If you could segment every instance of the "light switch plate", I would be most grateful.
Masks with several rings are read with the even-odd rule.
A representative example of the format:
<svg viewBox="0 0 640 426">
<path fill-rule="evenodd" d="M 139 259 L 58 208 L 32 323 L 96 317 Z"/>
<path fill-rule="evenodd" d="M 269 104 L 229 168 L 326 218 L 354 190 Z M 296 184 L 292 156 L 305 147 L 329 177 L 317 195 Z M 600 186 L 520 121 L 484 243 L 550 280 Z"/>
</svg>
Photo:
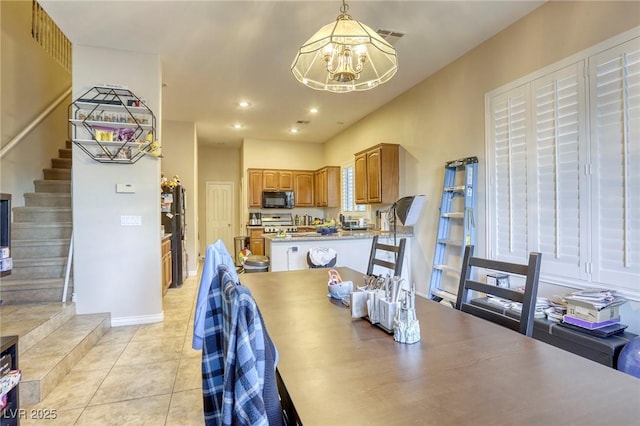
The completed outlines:
<svg viewBox="0 0 640 426">
<path fill-rule="evenodd" d="M 135 185 L 133 184 L 118 183 L 117 185 L 116 183 L 116 192 L 119 193 L 135 193 Z"/>
<path fill-rule="evenodd" d="M 121 226 L 141 226 L 141 216 L 129 215 L 122 215 L 121 218 Z"/>
</svg>

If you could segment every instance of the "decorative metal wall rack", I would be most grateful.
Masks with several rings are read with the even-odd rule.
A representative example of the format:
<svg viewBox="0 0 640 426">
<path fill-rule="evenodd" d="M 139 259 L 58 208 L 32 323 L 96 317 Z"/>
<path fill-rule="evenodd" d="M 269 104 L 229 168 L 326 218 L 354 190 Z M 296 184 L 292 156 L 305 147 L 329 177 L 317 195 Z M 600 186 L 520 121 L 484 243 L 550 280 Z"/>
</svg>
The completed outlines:
<svg viewBox="0 0 640 426">
<path fill-rule="evenodd" d="M 131 164 L 136 162 L 146 154 L 151 152 L 156 146 L 156 118 L 144 101 L 127 88 L 106 86 L 94 86 L 79 97 L 69 106 L 70 139 L 94 160 L 103 163 L 112 163 Z"/>
</svg>

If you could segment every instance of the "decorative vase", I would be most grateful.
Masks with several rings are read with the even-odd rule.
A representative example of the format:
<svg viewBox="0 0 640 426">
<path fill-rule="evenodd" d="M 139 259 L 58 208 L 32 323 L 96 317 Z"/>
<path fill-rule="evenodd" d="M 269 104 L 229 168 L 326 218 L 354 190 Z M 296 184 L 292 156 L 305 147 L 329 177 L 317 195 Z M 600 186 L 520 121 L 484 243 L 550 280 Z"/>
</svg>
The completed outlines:
<svg viewBox="0 0 640 426">
<path fill-rule="evenodd" d="M 640 335 L 627 343 L 622 349 L 618 358 L 617 369 L 633 376 L 640 378 Z"/>
</svg>

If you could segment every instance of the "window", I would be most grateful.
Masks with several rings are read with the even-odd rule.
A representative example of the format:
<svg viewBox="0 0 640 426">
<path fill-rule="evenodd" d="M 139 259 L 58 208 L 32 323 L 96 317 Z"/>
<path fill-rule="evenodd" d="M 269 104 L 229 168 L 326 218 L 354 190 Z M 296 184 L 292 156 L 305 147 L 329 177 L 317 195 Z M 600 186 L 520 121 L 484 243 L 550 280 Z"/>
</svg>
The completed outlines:
<svg viewBox="0 0 640 426">
<path fill-rule="evenodd" d="M 366 212 L 366 205 L 359 205 L 355 204 L 355 175 L 353 162 L 343 164 L 341 171 L 342 171 L 342 212 Z"/>
<path fill-rule="evenodd" d="M 541 280 L 555 284 L 588 287 L 605 287 L 619 290 L 632 299 L 640 300 L 640 167 L 640 81 L 640 37 L 605 49 L 597 48 L 547 68 L 486 95 L 487 163 L 488 177 L 487 188 L 488 256 L 498 260 L 525 262 L 529 251 L 543 252 Z"/>
</svg>

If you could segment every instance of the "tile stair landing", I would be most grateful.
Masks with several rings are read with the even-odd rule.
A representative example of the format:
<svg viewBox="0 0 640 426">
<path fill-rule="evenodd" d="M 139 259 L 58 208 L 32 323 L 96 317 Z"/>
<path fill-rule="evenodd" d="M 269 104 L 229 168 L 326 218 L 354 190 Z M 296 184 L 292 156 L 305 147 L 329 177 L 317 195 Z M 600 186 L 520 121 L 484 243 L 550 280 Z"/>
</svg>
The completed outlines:
<svg viewBox="0 0 640 426">
<path fill-rule="evenodd" d="M 110 314 L 76 315 L 74 303 L 57 303 L 20 305 L 0 305 L 0 334 L 5 335 L 19 335 L 19 365 L 23 375 L 20 387 L 20 401 L 22 405 L 34 404 L 44 399 L 110 328 Z"/>
</svg>

